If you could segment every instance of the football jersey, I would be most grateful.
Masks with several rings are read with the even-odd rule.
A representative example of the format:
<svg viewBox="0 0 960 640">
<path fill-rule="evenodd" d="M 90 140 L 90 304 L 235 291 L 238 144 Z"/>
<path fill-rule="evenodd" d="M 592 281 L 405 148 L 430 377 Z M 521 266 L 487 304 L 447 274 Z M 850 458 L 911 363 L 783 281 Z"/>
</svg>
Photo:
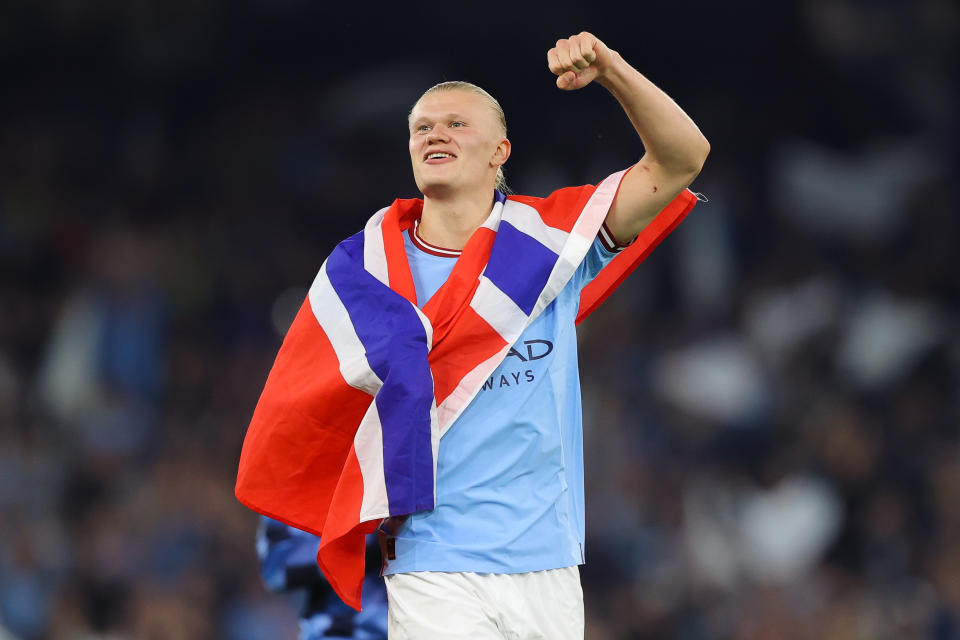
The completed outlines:
<svg viewBox="0 0 960 640">
<path fill-rule="evenodd" d="M 396 557 L 385 560 L 384 574 L 418 571 L 465 571 L 481 573 L 519 573 L 572 566 L 584 562 L 584 502 L 581 403 L 575 325 L 581 290 L 617 253 L 605 228 L 563 291 L 525 330 L 498 368 L 438 444 L 435 509 L 411 515 L 397 531 L 391 551 Z M 417 293 L 417 304 L 422 307 L 447 279 L 460 253 L 424 243 L 413 226 L 405 235 L 405 248 Z"/>
</svg>

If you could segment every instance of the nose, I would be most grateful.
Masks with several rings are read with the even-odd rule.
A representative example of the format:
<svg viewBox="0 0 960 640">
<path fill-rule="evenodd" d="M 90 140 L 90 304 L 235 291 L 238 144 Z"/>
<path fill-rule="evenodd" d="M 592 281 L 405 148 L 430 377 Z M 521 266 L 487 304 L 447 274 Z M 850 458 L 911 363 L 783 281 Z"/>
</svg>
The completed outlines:
<svg viewBox="0 0 960 640">
<path fill-rule="evenodd" d="M 431 128 L 430 132 L 427 135 L 427 143 L 430 144 L 449 141 L 449 137 L 447 131 L 443 126 L 439 124 Z"/>
</svg>

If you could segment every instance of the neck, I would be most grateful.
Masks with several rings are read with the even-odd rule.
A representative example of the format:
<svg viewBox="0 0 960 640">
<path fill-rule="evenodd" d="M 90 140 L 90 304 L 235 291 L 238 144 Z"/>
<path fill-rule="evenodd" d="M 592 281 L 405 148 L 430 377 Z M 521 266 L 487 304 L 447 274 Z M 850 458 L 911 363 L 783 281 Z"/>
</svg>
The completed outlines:
<svg viewBox="0 0 960 640">
<path fill-rule="evenodd" d="M 424 193 L 424 205 L 418 233 L 425 242 L 448 249 L 462 250 L 473 233 L 479 228 L 489 215 L 493 204 L 493 189 L 489 188 L 475 193 L 465 194 L 437 195 L 429 196 Z"/>
</svg>

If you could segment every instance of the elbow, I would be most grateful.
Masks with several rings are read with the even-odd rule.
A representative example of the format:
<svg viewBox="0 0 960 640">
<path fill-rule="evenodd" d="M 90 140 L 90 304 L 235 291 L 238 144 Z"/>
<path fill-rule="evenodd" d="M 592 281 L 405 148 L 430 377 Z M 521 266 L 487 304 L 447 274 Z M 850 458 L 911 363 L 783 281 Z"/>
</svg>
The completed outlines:
<svg viewBox="0 0 960 640">
<path fill-rule="evenodd" d="M 688 172 L 691 180 L 699 174 L 703 167 L 709 154 L 711 149 L 709 141 L 701 134 L 691 150 Z"/>
<path fill-rule="evenodd" d="M 683 149 L 675 154 L 672 161 L 668 163 L 659 163 L 662 168 L 673 178 L 684 182 L 688 186 L 700 173 L 710 152 L 710 144 L 705 137 L 697 131 L 698 137 L 684 144 Z"/>
<path fill-rule="evenodd" d="M 712 147 L 706 137 L 701 134 L 700 150 L 701 154 L 700 167 L 701 169 Z"/>
</svg>

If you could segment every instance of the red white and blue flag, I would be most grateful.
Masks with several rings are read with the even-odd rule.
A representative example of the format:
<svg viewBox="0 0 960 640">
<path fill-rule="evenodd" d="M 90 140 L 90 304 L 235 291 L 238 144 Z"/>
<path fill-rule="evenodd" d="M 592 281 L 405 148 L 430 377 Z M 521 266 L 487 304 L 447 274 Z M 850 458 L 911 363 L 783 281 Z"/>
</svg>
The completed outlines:
<svg viewBox="0 0 960 640">
<path fill-rule="evenodd" d="M 385 518 L 434 509 L 436 464 L 439 441 L 505 357 L 524 329 L 553 301 L 573 275 L 598 234 L 625 172 L 618 172 L 599 184 L 558 190 L 545 199 L 522 196 L 499 197 L 488 219 L 471 237 L 446 282 L 420 310 L 401 235 L 421 216 L 422 200 L 398 200 L 375 214 L 361 232 L 340 243 L 324 262 L 278 353 L 244 440 L 236 487 L 237 499 L 255 511 L 321 537 L 317 561 L 334 590 L 350 606 L 360 609 L 366 536 Z M 694 206 L 697 197 L 685 190 L 582 291 L 578 322 L 594 310 Z"/>
</svg>

